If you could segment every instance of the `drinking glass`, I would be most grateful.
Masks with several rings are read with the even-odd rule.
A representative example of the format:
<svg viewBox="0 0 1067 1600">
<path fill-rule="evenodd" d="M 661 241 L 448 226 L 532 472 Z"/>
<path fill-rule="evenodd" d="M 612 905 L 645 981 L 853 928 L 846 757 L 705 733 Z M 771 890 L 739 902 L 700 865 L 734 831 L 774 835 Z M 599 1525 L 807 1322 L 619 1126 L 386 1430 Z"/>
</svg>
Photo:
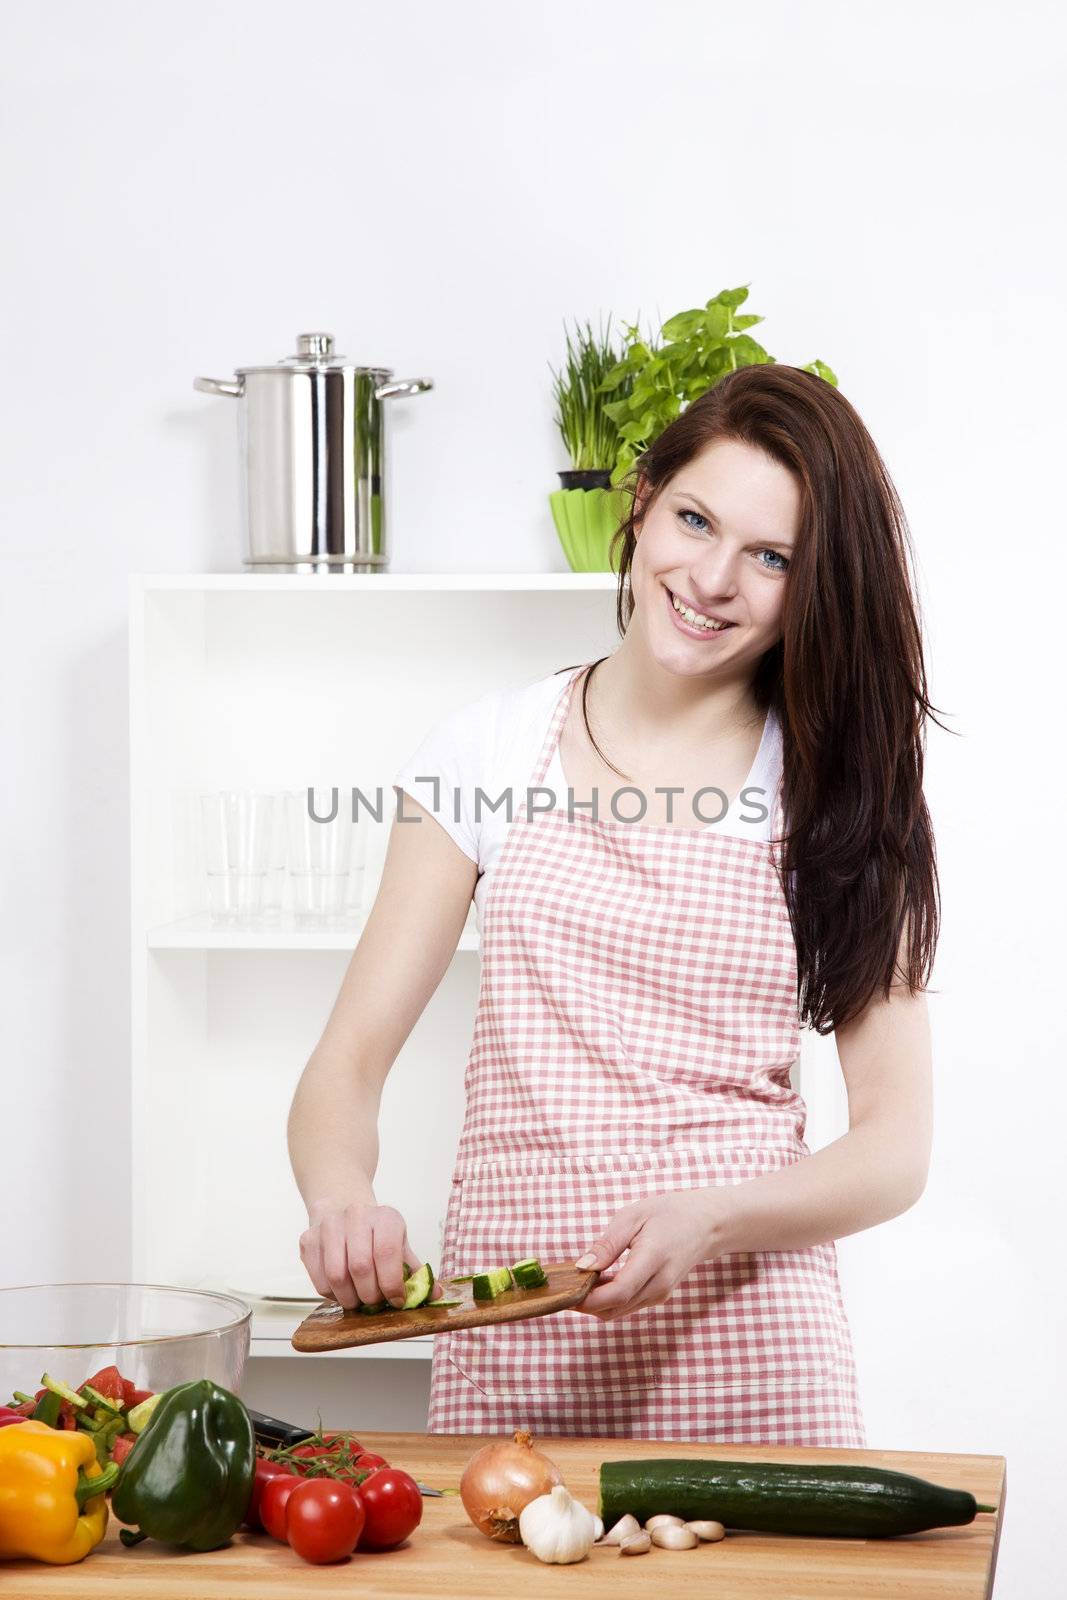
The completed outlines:
<svg viewBox="0 0 1067 1600">
<path fill-rule="evenodd" d="M 225 925 L 253 924 L 260 920 L 269 865 L 275 798 L 271 793 L 241 790 L 230 790 L 200 795 L 201 815 L 209 910 L 213 923 Z"/>
<path fill-rule="evenodd" d="M 293 910 L 297 922 L 339 926 L 345 922 L 345 901 L 352 855 L 353 830 L 349 791 L 326 788 L 309 788 L 286 793 L 288 872 L 293 894 Z"/>
</svg>

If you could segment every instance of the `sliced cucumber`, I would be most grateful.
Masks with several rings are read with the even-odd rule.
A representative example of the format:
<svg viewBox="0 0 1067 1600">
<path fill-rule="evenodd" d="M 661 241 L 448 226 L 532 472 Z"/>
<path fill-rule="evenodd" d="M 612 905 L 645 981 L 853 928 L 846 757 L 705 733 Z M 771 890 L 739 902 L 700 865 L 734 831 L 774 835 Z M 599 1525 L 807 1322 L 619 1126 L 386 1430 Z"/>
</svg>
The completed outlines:
<svg viewBox="0 0 1067 1600">
<path fill-rule="evenodd" d="M 406 1294 L 403 1309 L 410 1310 L 422 1305 L 428 1300 L 433 1288 L 434 1278 L 433 1269 L 427 1262 L 409 1274 L 406 1280 Z"/>
<path fill-rule="evenodd" d="M 98 1408 L 105 1408 L 112 1417 L 124 1415 L 124 1409 L 120 1404 L 102 1394 L 89 1383 L 84 1383 L 81 1392 L 86 1399 Z"/>
<path fill-rule="evenodd" d="M 69 1401 L 79 1410 L 85 1410 L 89 1403 L 87 1399 L 75 1391 L 61 1380 L 52 1378 L 46 1372 L 42 1377 L 42 1385 L 52 1392 Z"/>
<path fill-rule="evenodd" d="M 427 1310 L 432 1309 L 438 1309 L 458 1306 L 464 1303 L 461 1299 L 454 1299 L 439 1298 L 439 1299 L 425 1302 L 421 1309 Z"/>
<path fill-rule="evenodd" d="M 155 1409 L 162 1399 L 164 1390 L 150 1396 L 130 1409 L 127 1415 L 127 1423 L 130 1431 L 138 1435 L 144 1431 Z"/>
<path fill-rule="evenodd" d="M 359 1314 L 370 1315 L 377 1315 L 394 1308 L 390 1306 L 389 1302 L 383 1300 L 375 1303 L 360 1303 L 355 1309 Z"/>
<path fill-rule="evenodd" d="M 473 1296 L 477 1300 L 491 1299 L 512 1287 L 512 1277 L 510 1269 L 506 1267 L 499 1267 L 473 1276 L 472 1283 Z"/>
<path fill-rule="evenodd" d="M 528 1258 L 513 1265 L 511 1269 L 512 1276 L 517 1286 L 524 1289 L 531 1289 L 540 1287 L 547 1283 L 547 1276 L 537 1258 Z"/>
</svg>

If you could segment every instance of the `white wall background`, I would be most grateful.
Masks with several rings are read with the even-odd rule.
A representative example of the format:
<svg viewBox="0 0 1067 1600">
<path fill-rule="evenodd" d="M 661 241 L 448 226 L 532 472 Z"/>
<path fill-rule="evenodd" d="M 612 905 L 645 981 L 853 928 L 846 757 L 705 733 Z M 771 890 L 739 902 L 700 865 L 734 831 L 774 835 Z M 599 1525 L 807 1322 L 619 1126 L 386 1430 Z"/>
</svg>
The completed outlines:
<svg viewBox="0 0 1067 1600">
<path fill-rule="evenodd" d="M 2 1282 L 123 1275 L 128 1270 L 126 584 L 129 571 L 233 570 L 241 558 L 233 411 L 192 391 L 192 375 L 281 358 L 302 329 L 329 328 L 352 359 L 435 378 L 436 393 L 394 408 L 392 570 L 565 569 L 544 499 L 564 461 L 552 425 L 547 361 L 559 361 L 563 317 L 666 315 L 748 281 L 761 339 L 781 361 L 828 360 L 880 444 L 909 511 L 922 568 L 934 696 L 961 737 L 931 735 L 929 795 L 939 829 L 945 916 L 936 987 L 937 1136 L 929 1188 L 914 1212 L 839 1246 L 873 1446 L 1006 1454 L 1011 1484 L 997 1596 L 1041 1593 L 1061 1559 L 1044 1515 L 1058 1512 L 1064 1420 L 1062 1230 L 1064 877 L 1059 839 L 1064 393 L 1063 28 L 1053 3 L 694 3 L 374 5 L 185 0 L 181 7 L 43 2 L 4 9 L 0 29 L 4 729 L 5 1109 Z M 840 1100 L 812 1105 L 812 1143 L 837 1134 Z"/>
</svg>

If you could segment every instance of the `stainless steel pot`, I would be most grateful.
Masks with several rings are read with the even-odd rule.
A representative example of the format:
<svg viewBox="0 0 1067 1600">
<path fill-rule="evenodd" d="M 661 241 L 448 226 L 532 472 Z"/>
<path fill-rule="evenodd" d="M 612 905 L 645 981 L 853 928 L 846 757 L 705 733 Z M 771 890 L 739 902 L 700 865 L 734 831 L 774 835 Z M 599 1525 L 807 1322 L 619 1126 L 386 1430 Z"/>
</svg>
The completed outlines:
<svg viewBox="0 0 1067 1600">
<path fill-rule="evenodd" d="M 235 369 L 235 381 L 200 377 L 193 379 L 196 391 L 237 399 L 249 548 L 246 566 L 277 571 L 384 571 L 388 568 L 386 498 L 386 420 L 383 401 L 431 390 L 432 379 L 392 380 L 392 369 L 355 366 L 333 352 L 333 338 L 327 333 L 300 334 L 296 354 L 271 365 Z"/>
</svg>

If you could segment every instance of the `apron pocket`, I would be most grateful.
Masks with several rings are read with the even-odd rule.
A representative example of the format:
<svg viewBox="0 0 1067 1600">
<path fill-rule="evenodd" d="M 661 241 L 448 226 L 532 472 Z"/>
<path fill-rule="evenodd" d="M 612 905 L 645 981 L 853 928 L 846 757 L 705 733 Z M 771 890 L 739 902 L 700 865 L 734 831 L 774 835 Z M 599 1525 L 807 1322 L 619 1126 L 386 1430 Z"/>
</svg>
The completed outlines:
<svg viewBox="0 0 1067 1600">
<path fill-rule="evenodd" d="M 851 1339 L 840 1293 L 835 1246 L 832 1242 L 799 1250 L 731 1254 L 694 1267 L 666 1302 L 609 1322 L 571 1310 L 527 1321 L 462 1330 L 447 1336 L 447 1357 L 489 1399 L 577 1392 L 609 1404 L 613 1396 L 658 1389 L 694 1389 L 727 1395 L 827 1386 L 852 1359 Z M 783 1164 L 780 1153 L 737 1151 L 717 1171 L 703 1158 L 679 1151 L 648 1160 L 624 1157 L 593 1163 L 595 1170 L 550 1170 L 538 1162 L 476 1169 L 454 1180 L 446 1225 L 444 1272 L 464 1274 L 536 1255 L 545 1263 L 574 1260 L 623 1206 L 643 1195 L 754 1176 Z"/>
</svg>

